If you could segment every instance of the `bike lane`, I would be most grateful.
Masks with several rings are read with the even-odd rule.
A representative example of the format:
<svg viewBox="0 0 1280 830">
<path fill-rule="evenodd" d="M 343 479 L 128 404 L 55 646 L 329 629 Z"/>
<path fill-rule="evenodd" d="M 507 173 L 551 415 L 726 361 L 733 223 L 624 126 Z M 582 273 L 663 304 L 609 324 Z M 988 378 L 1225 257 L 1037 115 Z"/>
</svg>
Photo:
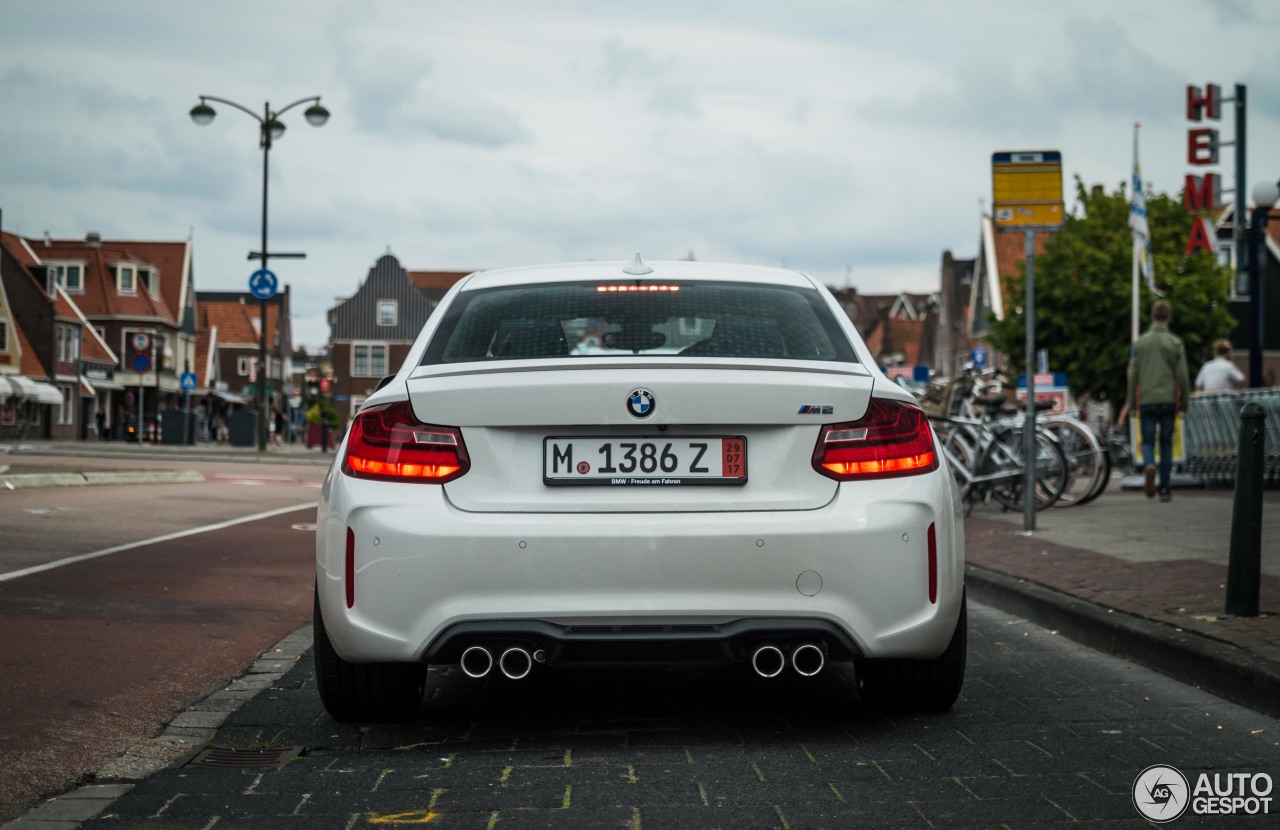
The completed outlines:
<svg viewBox="0 0 1280 830">
<path fill-rule="evenodd" d="M 67 789 L 141 740 L 151 737 L 176 713 L 241 674 L 253 658 L 310 619 L 313 585 L 314 504 L 291 511 L 126 549 L 0 582 L 0 767 L 0 821 L 7 820 L 42 797 Z"/>
</svg>

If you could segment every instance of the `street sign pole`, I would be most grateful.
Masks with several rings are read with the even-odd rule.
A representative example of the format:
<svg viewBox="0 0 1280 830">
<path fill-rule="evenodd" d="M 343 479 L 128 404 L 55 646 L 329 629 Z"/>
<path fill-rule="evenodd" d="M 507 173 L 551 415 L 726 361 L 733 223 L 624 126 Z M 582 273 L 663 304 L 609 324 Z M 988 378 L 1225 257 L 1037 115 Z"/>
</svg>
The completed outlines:
<svg viewBox="0 0 1280 830">
<path fill-rule="evenodd" d="M 1035 379 L 1036 349 L 1034 273 L 1035 238 L 1037 232 L 1059 230 L 1064 219 L 1061 174 L 1061 153 L 1056 151 L 995 152 L 992 157 L 994 223 L 998 230 L 1022 230 L 1025 238 L 1025 296 L 1026 350 L 1025 373 L 1027 381 L 1027 393 L 1025 401 L 1023 506 L 1025 535 L 1031 535 L 1035 529 L 1036 436 Z"/>
<path fill-rule="evenodd" d="M 1024 230 L 1025 236 L 1025 264 L 1026 364 L 1027 394 L 1025 402 L 1024 449 L 1025 468 L 1024 473 L 1024 533 L 1031 534 L 1035 529 L 1035 504 L 1034 495 L 1036 475 L 1035 406 L 1035 394 L 1034 361 L 1036 338 L 1034 275 L 1035 228 L 1028 228 Z"/>
<path fill-rule="evenodd" d="M 132 345 L 134 353 L 132 361 L 132 368 L 137 372 L 138 380 L 137 411 L 135 426 L 135 438 L 141 448 L 143 438 L 144 401 L 145 389 L 145 372 L 149 365 L 150 361 L 148 357 L 152 343 L 152 337 L 144 332 L 135 332 L 132 338 Z"/>
<path fill-rule="evenodd" d="M 266 363 L 267 341 L 267 304 L 268 297 L 261 298 L 260 306 L 259 372 L 258 385 L 258 453 L 265 453 L 267 445 L 266 418 L 267 401 L 266 384 L 267 367 Z M 263 166 L 261 234 L 261 268 L 265 270 L 269 268 L 268 255 L 268 163 L 272 140 L 270 125 L 271 117 L 270 108 L 268 104 L 264 109 L 264 117 L 262 124 Z"/>
</svg>

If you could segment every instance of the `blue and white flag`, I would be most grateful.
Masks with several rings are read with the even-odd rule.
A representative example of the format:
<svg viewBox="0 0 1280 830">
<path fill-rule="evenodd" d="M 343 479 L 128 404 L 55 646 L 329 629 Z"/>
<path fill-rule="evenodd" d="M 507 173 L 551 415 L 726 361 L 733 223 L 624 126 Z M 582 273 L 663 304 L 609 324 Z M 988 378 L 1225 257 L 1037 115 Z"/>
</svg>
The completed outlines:
<svg viewBox="0 0 1280 830">
<path fill-rule="evenodd" d="M 1138 125 L 1135 124 L 1134 141 L 1134 165 L 1132 177 L 1132 190 L 1129 223 L 1133 236 L 1133 248 L 1135 257 L 1151 291 L 1160 296 L 1165 296 L 1155 286 L 1153 256 L 1151 250 L 1151 237 L 1144 192 L 1138 157 Z"/>
</svg>

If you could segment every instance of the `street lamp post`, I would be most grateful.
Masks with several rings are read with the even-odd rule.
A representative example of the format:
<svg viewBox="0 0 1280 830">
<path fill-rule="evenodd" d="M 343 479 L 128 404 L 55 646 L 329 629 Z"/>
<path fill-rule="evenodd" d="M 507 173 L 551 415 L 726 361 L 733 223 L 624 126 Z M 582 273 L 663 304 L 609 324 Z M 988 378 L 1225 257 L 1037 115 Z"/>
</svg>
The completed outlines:
<svg viewBox="0 0 1280 830">
<path fill-rule="evenodd" d="M 1264 286 L 1267 268 L 1266 230 L 1270 211 L 1280 197 L 1280 182 L 1264 182 L 1255 186 L 1251 194 L 1255 203 L 1248 229 L 1249 246 L 1250 304 L 1249 386 L 1255 388 L 1263 386 L 1262 361 L 1264 346 L 1265 302 Z"/>
<path fill-rule="evenodd" d="M 269 102 L 265 102 L 261 116 L 245 106 L 227 99 L 209 95 L 199 95 L 200 101 L 188 114 L 197 125 L 206 126 L 214 120 L 217 112 L 206 102 L 213 101 L 231 106 L 247 114 L 258 122 L 263 160 L 261 229 L 261 250 L 249 254 L 250 259 L 260 259 L 262 269 L 267 269 L 269 256 L 299 258 L 304 254 L 270 254 L 268 248 L 268 174 L 269 152 L 274 142 L 284 136 L 285 126 L 278 118 L 289 110 L 304 103 L 311 103 L 304 113 L 307 122 L 316 127 L 324 125 L 331 114 L 320 103 L 320 96 L 311 96 L 299 99 L 277 111 L 272 110 Z M 258 418 L 258 451 L 265 452 L 267 444 L 267 383 L 269 375 L 267 357 L 267 297 L 260 300 L 260 320 L 258 370 L 259 374 L 256 385 Z"/>
</svg>

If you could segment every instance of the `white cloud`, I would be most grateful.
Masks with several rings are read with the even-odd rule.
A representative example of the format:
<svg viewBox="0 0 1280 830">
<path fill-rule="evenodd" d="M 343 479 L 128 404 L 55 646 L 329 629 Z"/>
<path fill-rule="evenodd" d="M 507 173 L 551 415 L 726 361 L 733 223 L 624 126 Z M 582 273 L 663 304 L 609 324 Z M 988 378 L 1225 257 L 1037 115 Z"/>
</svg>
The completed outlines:
<svg viewBox="0 0 1280 830">
<path fill-rule="evenodd" d="M 274 266 L 293 291 L 296 337 L 312 345 L 325 339 L 324 314 L 335 296 L 349 295 L 388 247 L 408 268 L 457 270 L 559 260 L 685 257 L 789 264 L 835 284 L 850 277 L 863 291 L 926 290 L 936 285 L 941 253 L 976 254 L 979 210 L 990 202 L 990 153 L 1010 149 L 1061 149 L 1069 204 L 1072 176 L 1114 187 L 1129 176 L 1133 121 L 1142 121 L 1143 172 L 1159 191 L 1176 192 L 1185 173 L 1184 85 L 1249 83 L 1249 171 L 1253 180 L 1279 174 L 1273 148 L 1280 145 L 1280 57 L 1274 45 L 1280 9 L 1265 0 L 1170 0 L 1156 5 L 1084 0 L 1064 5 L 995 2 L 833 0 L 588 3 L 581 0 L 484 0 L 463 4 L 390 0 L 237 0 L 203 5 L 151 0 L 53 0 L 7 5 L 0 33 L 0 176 L 4 229 L 75 237 L 93 229 L 109 236 L 196 239 L 196 284 L 209 289 L 244 287 L 260 231 L 262 157 L 251 118 L 222 105 L 214 125 L 198 129 L 186 115 L 201 93 L 231 98 L 255 112 L 318 93 L 333 114 L 328 125 L 313 131 L 295 109 L 270 159 L 270 248 L 309 254 Z M 1233 132 L 1227 107 L 1222 139 Z M 1231 177 L 1229 148 L 1220 172 Z"/>
</svg>

